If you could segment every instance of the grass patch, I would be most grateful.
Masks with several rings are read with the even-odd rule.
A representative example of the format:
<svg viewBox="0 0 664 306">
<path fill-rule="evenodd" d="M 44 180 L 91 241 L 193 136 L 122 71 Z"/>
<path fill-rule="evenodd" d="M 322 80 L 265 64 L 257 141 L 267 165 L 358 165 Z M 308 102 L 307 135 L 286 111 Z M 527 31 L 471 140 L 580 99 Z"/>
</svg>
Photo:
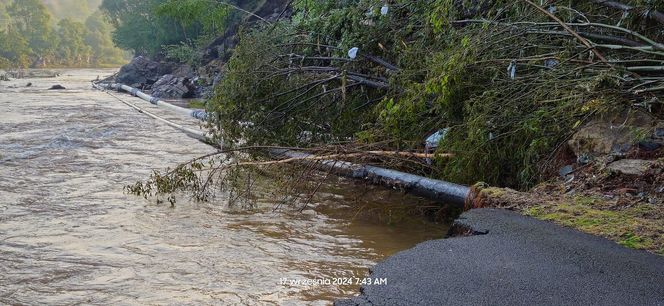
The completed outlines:
<svg viewBox="0 0 664 306">
<path fill-rule="evenodd" d="M 204 109 L 206 108 L 205 101 L 201 100 L 193 100 L 188 102 L 188 106 L 187 107 L 191 109 Z"/>
<path fill-rule="evenodd" d="M 576 197 L 556 204 L 548 204 L 526 208 L 523 212 L 527 215 L 543 220 L 547 220 L 588 233 L 605 237 L 614 241 L 628 248 L 648 250 L 659 254 L 664 255 L 664 220 L 659 215 L 655 206 L 644 203 L 640 203 L 633 206 L 618 210 L 602 209 L 598 207 L 602 201 L 592 197 Z"/>
</svg>

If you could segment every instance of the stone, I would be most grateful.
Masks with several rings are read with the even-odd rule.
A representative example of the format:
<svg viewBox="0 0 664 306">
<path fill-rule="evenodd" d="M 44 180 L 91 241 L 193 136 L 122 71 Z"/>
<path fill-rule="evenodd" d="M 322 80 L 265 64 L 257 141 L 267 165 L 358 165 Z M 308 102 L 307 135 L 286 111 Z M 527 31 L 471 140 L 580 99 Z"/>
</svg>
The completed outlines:
<svg viewBox="0 0 664 306">
<path fill-rule="evenodd" d="M 594 156 L 598 156 L 612 154 L 622 155 L 638 142 L 637 136 L 639 131 L 645 131 L 651 129 L 654 124 L 654 120 L 649 116 L 640 112 L 630 112 L 621 114 L 611 119 L 596 119 L 590 122 L 573 135 L 568 144 L 577 157 L 585 155 Z"/>
<path fill-rule="evenodd" d="M 153 84 L 152 89 L 152 96 L 159 98 L 174 99 L 190 98 L 195 96 L 196 92 L 196 87 L 190 79 L 186 77 L 178 77 L 171 74 L 167 74 L 160 78 L 157 82 Z"/>
<path fill-rule="evenodd" d="M 51 90 L 62 90 L 67 89 L 64 86 L 57 84 L 52 86 L 48 89 Z"/>
<path fill-rule="evenodd" d="M 656 128 L 654 132 L 654 137 L 659 138 L 664 138 L 664 128 Z"/>
<path fill-rule="evenodd" d="M 627 159 L 623 159 L 611 163 L 607 165 L 607 169 L 613 172 L 629 175 L 644 175 L 656 162 L 651 160 Z"/>
<path fill-rule="evenodd" d="M 559 175 L 563 177 L 564 177 L 574 172 L 573 165 L 567 165 L 565 166 L 559 170 Z"/>
<path fill-rule="evenodd" d="M 654 151 L 659 150 L 662 146 L 662 144 L 654 141 L 641 141 L 638 146 L 639 146 L 640 149 L 646 151 Z"/>
<path fill-rule="evenodd" d="M 128 64 L 121 68 L 116 77 L 116 81 L 123 84 L 130 85 L 142 84 L 137 88 L 141 88 L 147 85 L 151 85 L 158 81 L 164 74 L 170 74 L 180 66 L 174 63 L 162 62 L 156 62 L 142 56 L 137 56 Z"/>
</svg>

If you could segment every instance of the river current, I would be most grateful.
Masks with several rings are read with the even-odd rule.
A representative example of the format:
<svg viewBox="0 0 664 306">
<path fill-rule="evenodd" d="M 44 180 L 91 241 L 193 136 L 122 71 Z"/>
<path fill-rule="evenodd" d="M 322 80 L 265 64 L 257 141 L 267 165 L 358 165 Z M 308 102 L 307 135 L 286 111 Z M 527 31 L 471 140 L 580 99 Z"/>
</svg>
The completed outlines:
<svg viewBox="0 0 664 306">
<path fill-rule="evenodd" d="M 222 198 L 206 204 L 180 200 L 174 207 L 123 194 L 123 186 L 145 178 L 154 170 L 162 170 L 213 150 L 209 147 L 128 107 L 105 93 L 91 89 L 89 80 L 112 74 L 113 70 L 63 70 L 60 77 L 52 79 L 26 79 L 0 82 L 0 304 L 19 305 L 61 305 L 84 304 L 111 305 L 237 305 L 329 304 L 335 299 L 358 294 L 358 284 L 292 284 L 290 280 L 332 280 L 336 278 L 365 278 L 370 267 L 387 256 L 425 240 L 442 237 L 446 226 L 418 220 L 390 224 L 356 216 L 351 206 L 410 205 L 423 200 L 378 188 L 365 188 L 341 179 L 333 179 L 314 200 L 319 209 L 302 213 L 275 210 L 271 198 L 259 199 L 259 209 L 251 211 L 228 208 Z M 122 97 L 176 123 L 197 128 L 197 123 L 126 95 Z M 52 84 L 62 84 L 67 90 L 47 91 Z"/>
</svg>

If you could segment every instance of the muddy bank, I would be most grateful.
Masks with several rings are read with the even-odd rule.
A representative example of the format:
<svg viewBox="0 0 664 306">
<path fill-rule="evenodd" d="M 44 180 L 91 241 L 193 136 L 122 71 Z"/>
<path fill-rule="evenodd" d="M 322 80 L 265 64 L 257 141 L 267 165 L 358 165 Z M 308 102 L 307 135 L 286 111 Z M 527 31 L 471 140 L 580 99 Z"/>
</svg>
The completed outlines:
<svg viewBox="0 0 664 306">
<path fill-rule="evenodd" d="M 456 237 L 425 242 L 411 249 L 398 253 L 371 269 L 371 277 L 387 280 L 387 285 L 361 287 L 361 296 L 348 300 L 337 301 L 335 305 L 564 305 L 664 305 L 664 258 L 647 252 L 628 249 L 606 239 L 520 215 L 506 210 L 490 209 L 477 209 L 462 214 L 455 224 Z"/>
</svg>

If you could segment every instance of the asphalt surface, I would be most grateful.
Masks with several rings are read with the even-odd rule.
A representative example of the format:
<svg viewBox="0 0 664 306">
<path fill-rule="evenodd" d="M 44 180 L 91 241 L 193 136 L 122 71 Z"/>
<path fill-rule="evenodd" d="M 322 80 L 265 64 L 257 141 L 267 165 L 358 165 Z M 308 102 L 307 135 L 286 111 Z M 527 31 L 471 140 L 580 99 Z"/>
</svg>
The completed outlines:
<svg viewBox="0 0 664 306">
<path fill-rule="evenodd" d="M 478 209 L 463 213 L 457 222 L 483 234 L 428 241 L 393 256 L 373 268 L 371 278 L 387 278 L 387 285 L 362 286 L 361 295 L 350 300 L 337 301 L 335 305 L 560 305 L 664 305 L 664 257 L 642 251 L 628 249 L 606 239 L 524 216 L 506 210 L 488 209 Z"/>
</svg>

